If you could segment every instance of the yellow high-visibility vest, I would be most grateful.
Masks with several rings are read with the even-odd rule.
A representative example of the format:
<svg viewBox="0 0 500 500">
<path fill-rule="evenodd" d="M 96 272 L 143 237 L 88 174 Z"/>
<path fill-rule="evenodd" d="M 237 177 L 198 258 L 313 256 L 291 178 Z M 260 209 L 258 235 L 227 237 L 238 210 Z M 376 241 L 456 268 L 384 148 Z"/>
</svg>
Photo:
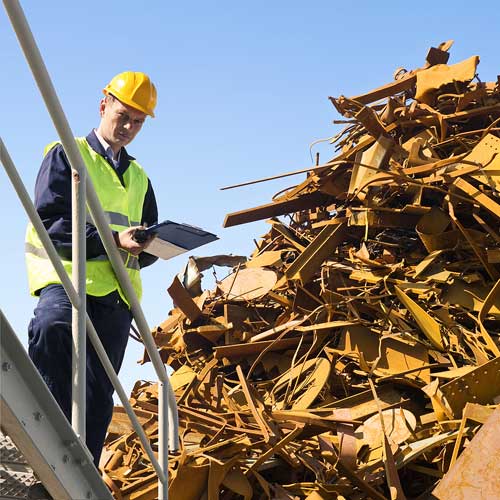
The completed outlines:
<svg viewBox="0 0 500 500">
<path fill-rule="evenodd" d="M 119 232 L 129 227 L 140 225 L 141 221 L 144 201 L 148 186 L 148 179 L 143 169 L 136 161 L 132 161 L 123 176 L 125 186 L 122 185 L 117 174 L 107 161 L 90 147 L 86 139 L 82 137 L 75 139 L 111 229 Z M 35 296 L 40 290 L 48 285 L 61 283 L 31 222 L 27 228 L 25 248 L 30 293 Z M 118 282 L 107 256 L 103 255 L 92 259 L 88 259 L 86 263 L 86 290 L 88 295 L 97 296 L 104 296 L 116 290 L 128 305 L 128 301 Z M 136 293 L 140 301 L 142 294 L 142 288 L 138 258 L 120 248 L 120 253 Z M 61 260 L 67 272 L 71 277 L 72 267 L 71 261 Z M 54 142 L 45 147 L 45 154 L 58 143 Z M 87 217 L 89 222 L 93 223 L 87 210 Z"/>
</svg>

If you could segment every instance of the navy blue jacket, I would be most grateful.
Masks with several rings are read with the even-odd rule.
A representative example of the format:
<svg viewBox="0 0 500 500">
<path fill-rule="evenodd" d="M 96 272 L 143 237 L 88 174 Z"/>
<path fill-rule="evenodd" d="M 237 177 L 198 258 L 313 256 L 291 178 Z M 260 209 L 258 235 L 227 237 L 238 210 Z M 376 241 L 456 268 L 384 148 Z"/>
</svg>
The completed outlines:
<svg viewBox="0 0 500 500">
<path fill-rule="evenodd" d="M 66 155 L 61 144 L 58 144 L 47 153 L 42 162 L 35 184 L 35 205 L 44 225 L 60 256 L 66 260 L 70 260 L 72 255 L 71 186 L 71 169 Z M 123 186 L 124 184 L 123 176 L 133 158 L 122 148 L 118 167 L 114 168 L 113 164 L 106 154 L 102 145 L 93 130 L 86 138 L 92 149 L 105 158 L 117 174 Z M 86 227 L 86 242 L 87 260 L 105 254 L 104 246 L 95 226 L 87 222 Z M 145 197 L 141 223 L 150 226 L 157 223 L 158 217 L 157 204 L 151 183 L 148 179 L 148 187 Z M 150 265 L 158 258 L 143 252 L 139 256 L 139 261 L 141 268 Z"/>
</svg>

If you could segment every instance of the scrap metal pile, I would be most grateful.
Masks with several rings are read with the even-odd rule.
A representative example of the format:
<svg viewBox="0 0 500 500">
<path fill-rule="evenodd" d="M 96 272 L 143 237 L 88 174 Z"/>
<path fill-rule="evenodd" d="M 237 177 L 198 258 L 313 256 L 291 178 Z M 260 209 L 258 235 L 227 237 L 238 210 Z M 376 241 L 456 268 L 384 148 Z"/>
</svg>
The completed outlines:
<svg viewBox="0 0 500 500">
<path fill-rule="evenodd" d="M 477 56 L 448 66 L 449 42 L 429 51 L 424 67 L 410 72 L 399 71 L 392 83 L 361 96 L 330 98 L 347 127 L 332 140 L 337 152 L 333 160 L 310 170 L 304 182 L 275 197 L 271 203 L 227 215 L 225 227 L 268 218 L 271 228 L 258 242 L 250 259 L 233 256 L 190 258 L 185 271 L 175 278 L 169 290 L 176 306 L 153 333 L 164 361 L 174 369 L 171 379 L 178 401 L 181 433 L 180 453 L 170 455 L 171 499 L 222 498 L 322 499 L 415 498 L 434 490 L 435 498 L 452 498 L 435 487 L 482 425 L 500 402 L 500 81 L 485 84 L 476 77 Z M 116 409 L 103 462 L 105 477 L 119 499 L 155 499 L 157 478 L 138 440 L 120 410 Z M 137 382 L 131 397 L 153 445 L 157 446 L 157 389 L 155 383 Z M 233 269 L 212 291 L 202 291 L 200 273 L 215 264 Z"/>
</svg>

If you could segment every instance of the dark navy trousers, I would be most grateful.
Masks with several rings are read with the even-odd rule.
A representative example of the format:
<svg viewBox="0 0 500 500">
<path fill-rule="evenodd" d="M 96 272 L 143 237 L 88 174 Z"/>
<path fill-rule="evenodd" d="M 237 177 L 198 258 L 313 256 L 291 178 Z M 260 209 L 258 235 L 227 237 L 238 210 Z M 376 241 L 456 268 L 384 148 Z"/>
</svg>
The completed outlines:
<svg viewBox="0 0 500 500">
<path fill-rule="evenodd" d="M 29 326 L 29 355 L 67 418 L 71 421 L 71 410 L 72 336 L 71 332 L 72 312 L 70 301 L 61 285 L 49 285 L 41 291 L 39 301 Z M 113 413 L 113 388 L 89 340 L 87 339 L 86 443 L 94 458 L 94 463 L 98 466 L 105 437 Z M 129 334 L 132 316 L 127 306 L 116 291 L 103 297 L 87 296 L 87 312 L 91 320 L 116 372 L 118 372 L 123 360 Z"/>
</svg>

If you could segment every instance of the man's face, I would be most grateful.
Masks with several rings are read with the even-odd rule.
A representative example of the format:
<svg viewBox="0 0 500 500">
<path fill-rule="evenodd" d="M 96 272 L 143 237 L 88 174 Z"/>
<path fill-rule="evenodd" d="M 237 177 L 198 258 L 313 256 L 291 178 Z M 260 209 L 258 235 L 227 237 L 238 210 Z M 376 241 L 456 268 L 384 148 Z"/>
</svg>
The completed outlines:
<svg viewBox="0 0 500 500">
<path fill-rule="evenodd" d="M 129 144 L 135 137 L 140 130 L 144 122 L 147 115 L 144 113 L 123 103 L 110 94 L 101 100 L 100 107 L 101 122 L 98 130 L 101 135 L 110 146 L 115 154 L 123 147 Z"/>
</svg>

